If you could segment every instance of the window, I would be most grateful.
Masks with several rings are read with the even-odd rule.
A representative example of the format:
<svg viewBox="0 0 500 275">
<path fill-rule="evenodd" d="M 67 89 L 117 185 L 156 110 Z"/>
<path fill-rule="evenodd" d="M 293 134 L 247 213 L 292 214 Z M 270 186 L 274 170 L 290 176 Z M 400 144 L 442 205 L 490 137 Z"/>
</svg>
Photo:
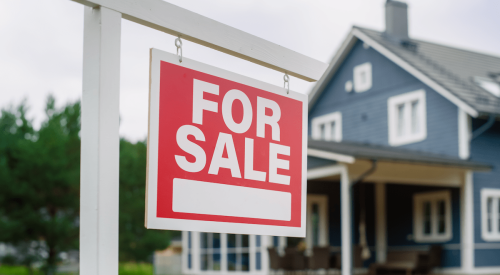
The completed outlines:
<svg viewBox="0 0 500 275">
<path fill-rule="evenodd" d="M 312 121 L 312 138 L 318 140 L 334 141 L 339 142 L 342 140 L 342 117 L 340 112 L 335 112 L 323 116 L 315 117 Z"/>
<path fill-rule="evenodd" d="M 306 220 L 307 224 L 306 231 L 306 245 L 308 249 L 310 249 L 315 246 L 323 246 L 328 245 L 328 196 L 324 195 L 312 194 L 307 194 L 307 211 Z"/>
<path fill-rule="evenodd" d="M 192 232 L 188 231 L 190 232 L 187 232 L 187 268 L 190 269 L 192 268 Z"/>
<path fill-rule="evenodd" d="M 500 83 L 491 78 L 478 77 L 474 77 L 474 82 L 485 90 L 489 92 L 497 97 L 500 97 Z"/>
<path fill-rule="evenodd" d="M 200 254 L 201 262 L 200 269 L 204 271 L 213 270 L 217 270 L 215 271 L 221 270 L 221 238 L 220 233 L 200 233 L 200 241 L 201 245 Z"/>
<path fill-rule="evenodd" d="M 500 189 L 481 189 L 481 202 L 482 224 L 482 238 L 487 241 L 500 241 Z"/>
<path fill-rule="evenodd" d="M 414 195 L 414 234 L 416 242 L 442 242 L 452 239 L 451 194 L 450 191 L 438 191 L 440 192 L 418 193 Z"/>
<path fill-rule="evenodd" d="M 242 235 L 218 233 L 190 232 L 184 231 L 182 234 L 182 266 L 183 274 L 215 274 L 219 273 L 224 274 L 230 273 L 235 274 L 249 273 L 256 274 L 265 274 L 269 271 L 267 247 L 272 243 L 271 238 L 265 237 L 258 235 Z"/>
<path fill-rule="evenodd" d="M 257 271 L 261 271 L 262 269 L 262 251 L 261 237 L 260 235 L 256 235 L 255 238 L 256 255 L 255 266 Z"/>
<path fill-rule="evenodd" d="M 388 98 L 388 116 L 389 144 L 393 146 L 397 146 L 416 142 L 424 140 L 427 134 L 426 125 L 426 99 L 424 90 L 420 90 L 408 93 Z"/>
<path fill-rule="evenodd" d="M 249 236 L 245 235 L 227 234 L 227 264 L 228 262 L 227 269 L 229 271 L 250 271 L 249 254 L 250 256 L 249 245 Z"/>
<path fill-rule="evenodd" d="M 372 87 L 372 67 L 371 63 L 367 62 L 360 65 L 355 66 L 353 70 L 354 82 L 354 89 L 356 93 L 364 92 L 368 90 Z"/>
</svg>

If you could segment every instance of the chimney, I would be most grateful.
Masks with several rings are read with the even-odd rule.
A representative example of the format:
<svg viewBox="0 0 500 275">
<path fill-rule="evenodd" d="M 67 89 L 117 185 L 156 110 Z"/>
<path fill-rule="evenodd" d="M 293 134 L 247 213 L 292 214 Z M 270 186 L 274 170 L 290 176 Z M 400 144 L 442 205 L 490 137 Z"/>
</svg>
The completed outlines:
<svg viewBox="0 0 500 275">
<path fill-rule="evenodd" d="M 408 6 L 405 2 L 393 0 L 387 0 L 385 6 L 385 19 L 386 27 L 385 34 L 390 38 L 397 41 L 403 41 L 409 39 L 408 32 Z"/>
</svg>

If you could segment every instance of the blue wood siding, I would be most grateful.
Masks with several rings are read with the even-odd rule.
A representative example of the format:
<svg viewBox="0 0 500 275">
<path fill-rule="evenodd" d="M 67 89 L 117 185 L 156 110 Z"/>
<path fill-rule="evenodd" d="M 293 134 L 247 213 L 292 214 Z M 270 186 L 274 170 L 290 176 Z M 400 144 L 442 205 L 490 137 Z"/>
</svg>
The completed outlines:
<svg viewBox="0 0 500 275">
<path fill-rule="evenodd" d="M 437 244 L 443 244 L 443 252 L 442 267 L 461 267 L 460 256 L 460 198 L 459 188 L 438 187 L 409 185 L 387 184 L 386 189 L 386 194 L 387 202 L 386 206 L 387 212 L 387 240 L 389 249 L 401 247 L 411 247 L 414 249 L 419 249 L 418 247 L 428 246 L 436 243 L 418 243 L 413 240 L 413 195 L 417 193 L 435 191 L 450 190 L 452 202 L 452 239 L 446 242 Z"/>
<path fill-rule="evenodd" d="M 481 232 L 481 190 L 484 188 L 495 188 L 500 189 L 500 123 L 496 122 L 494 126 L 471 142 L 471 160 L 488 163 L 493 165 L 492 172 L 475 172 L 473 177 L 474 187 L 474 219 L 475 229 L 474 227 L 475 242 L 482 245 L 476 246 L 480 249 L 475 249 L 475 265 L 479 267 L 492 266 L 500 266 L 500 242 L 487 242 L 482 239 Z M 486 122 L 486 120 L 480 119 L 473 119 L 473 131 Z"/>
<path fill-rule="evenodd" d="M 475 266 L 478 267 L 500 267 L 500 249 L 476 249 L 475 252 Z"/>
<path fill-rule="evenodd" d="M 424 141 L 400 146 L 404 148 L 452 156 L 458 156 L 458 111 L 456 106 L 392 62 L 371 48 L 364 49 L 362 43 L 358 41 L 339 68 L 337 72 L 309 112 L 309 126 L 312 118 L 336 111 L 342 112 L 343 140 L 382 145 L 388 146 L 388 126 L 387 101 L 389 97 L 421 89 L 426 90 L 427 120 L 427 137 Z M 372 88 L 366 92 L 360 93 L 353 92 L 347 93 L 344 88 L 346 81 L 353 80 L 353 67 L 369 61 L 372 65 Z M 309 136 L 312 131 L 309 127 Z"/>
<path fill-rule="evenodd" d="M 311 169 L 318 168 L 326 166 L 328 166 L 336 164 L 336 162 L 334 161 L 308 156 L 307 159 L 307 169 Z"/>
</svg>

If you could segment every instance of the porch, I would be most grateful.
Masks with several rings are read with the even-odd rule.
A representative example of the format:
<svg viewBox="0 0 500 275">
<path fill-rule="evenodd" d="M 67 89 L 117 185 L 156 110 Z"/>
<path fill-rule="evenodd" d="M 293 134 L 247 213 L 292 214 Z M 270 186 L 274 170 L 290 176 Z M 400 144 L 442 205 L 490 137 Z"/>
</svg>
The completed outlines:
<svg viewBox="0 0 500 275">
<path fill-rule="evenodd" d="M 472 175 L 473 171 L 488 171 L 490 166 L 458 159 L 400 149 L 361 144 L 327 142 L 310 140 L 308 154 L 308 205 L 309 197 L 322 196 L 328 201 L 325 222 L 329 225 L 318 233 L 323 236 L 318 238 L 329 240 L 316 243 L 310 241 L 317 239 L 311 229 L 316 227 L 307 225 L 308 249 L 314 246 L 329 246 L 332 253 L 339 251 L 343 275 L 367 272 L 370 265 L 374 263 L 387 263 L 388 254 L 393 261 L 394 254 L 415 253 L 427 251 L 433 246 L 438 245 L 442 249 L 439 267 L 433 268 L 432 273 L 470 274 L 473 263 L 473 234 Z M 359 255 L 364 248 L 364 257 Z"/>
<path fill-rule="evenodd" d="M 304 257 L 315 258 L 315 248 L 328 248 L 329 254 L 338 261 L 329 266 L 329 273 L 347 275 L 368 273 L 370 265 L 386 263 L 392 255 L 401 255 L 428 251 L 435 244 L 442 249 L 439 266 L 432 269 L 432 273 L 463 274 L 472 274 L 473 245 L 472 176 L 473 171 L 487 171 L 491 167 L 479 163 L 399 149 L 360 144 L 327 142 L 310 140 L 308 149 L 307 230 L 305 239 L 268 236 L 183 232 L 183 274 L 267 274 L 284 272 L 283 268 L 273 266 L 269 248 L 275 249 L 279 257 L 297 250 Z M 312 266 L 305 264 L 299 270 L 310 271 Z"/>
</svg>

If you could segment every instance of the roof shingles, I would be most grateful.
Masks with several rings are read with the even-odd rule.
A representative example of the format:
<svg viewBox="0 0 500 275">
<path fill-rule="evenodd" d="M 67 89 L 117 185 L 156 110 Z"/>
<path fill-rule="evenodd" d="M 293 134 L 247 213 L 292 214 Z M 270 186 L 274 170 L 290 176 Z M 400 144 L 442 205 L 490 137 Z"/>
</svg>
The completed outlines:
<svg viewBox="0 0 500 275">
<path fill-rule="evenodd" d="M 473 81 L 473 77 L 489 77 L 489 73 L 500 73 L 500 57 L 455 48 L 423 41 L 411 39 L 405 43 L 397 43 L 385 37 L 384 33 L 359 27 L 354 27 L 359 30 L 430 78 L 479 112 L 485 114 L 500 114 L 500 98 L 499 98 L 477 86 Z"/>
</svg>

